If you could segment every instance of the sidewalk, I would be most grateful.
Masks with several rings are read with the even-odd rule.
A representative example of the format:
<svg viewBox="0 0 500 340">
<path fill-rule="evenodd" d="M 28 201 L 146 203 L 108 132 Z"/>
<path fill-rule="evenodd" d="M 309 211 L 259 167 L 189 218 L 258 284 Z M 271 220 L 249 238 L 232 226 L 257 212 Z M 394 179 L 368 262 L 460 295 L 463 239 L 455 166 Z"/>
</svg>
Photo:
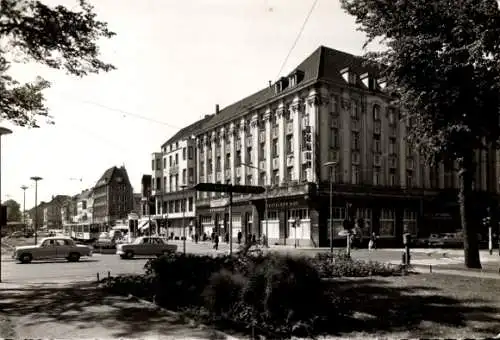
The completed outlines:
<svg viewBox="0 0 500 340">
<path fill-rule="evenodd" d="M 176 313 L 164 310 L 152 304 L 144 303 L 135 299 L 108 295 L 96 288 L 96 283 L 81 283 L 77 285 L 49 284 L 25 286 L 1 283 L 0 288 L 0 338 L 102 338 L 179 339 L 237 339 L 224 333 L 184 319 Z"/>
</svg>

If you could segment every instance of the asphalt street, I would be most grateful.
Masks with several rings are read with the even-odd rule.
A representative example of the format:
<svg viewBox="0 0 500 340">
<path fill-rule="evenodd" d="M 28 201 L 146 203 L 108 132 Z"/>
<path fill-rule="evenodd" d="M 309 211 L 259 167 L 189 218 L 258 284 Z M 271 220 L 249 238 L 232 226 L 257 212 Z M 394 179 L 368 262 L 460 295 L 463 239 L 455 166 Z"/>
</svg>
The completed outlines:
<svg viewBox="0 0 500 340">
<path fill-rule="evenodd" d="M 129 260 L 124 260 L 114 254 L 95 254 L 89 258 L 82 258 L 78 263 L 71 263 L 63 260 L 57 261 L 35 261 L 30 264 L 19 264 L 6 254 L 2 258 L 2 281 L 6 283 L 26 284 L 37 283 L 57 283 L 96 280 L 98 272 L 101 278 L 107 276 L 109 272 L 112 276 L 122 274 L 141 274 L 148 258 L 136 258 Z M 354 249 L 351 254 L 355 259 L 397 263 L 401 261 L 401 251 L 381 249 L 370 252 L 365 249 Z M 224 254 L 229 252 L 229 245 L 225 243 L 220 243 L 218 252 L 214 250 L 211 243 L 203 242 L 196 244 L 191 241 L 186 241 L 186 249 L 187 253 L 202 254 Z M 444 259 L 443 254 L 437 251 L 431 253 L 417 252 L 412 253 L 412 261 L 431 263 L 444 260 L 460 262 L 449 255 Z M 328 251 L 328 249 L 314 249 L 282 247 L 273 247 L 270 251 L 306 256 L 314 256 L 318 253 Z M 174 241 L 178 246 L 178 251 L 183 251 L 183 241 Z M 233 244 L 233 251 L 238 250 L 238 244 Z"/>
</svg>

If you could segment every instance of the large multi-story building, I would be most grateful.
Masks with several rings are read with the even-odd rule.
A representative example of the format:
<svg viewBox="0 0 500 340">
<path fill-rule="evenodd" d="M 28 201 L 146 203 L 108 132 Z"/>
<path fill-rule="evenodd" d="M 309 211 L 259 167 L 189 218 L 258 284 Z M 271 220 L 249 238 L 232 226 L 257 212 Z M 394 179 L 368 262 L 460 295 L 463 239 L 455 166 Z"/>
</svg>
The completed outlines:
<svg viewBox="0 0 500 340">
<path fill-rule="evenodd" d="M 101 177 L 97 182 L 93 189 L 93 199 L 92 224 L 104 226 L 112 226 L 116 220 L 128 219 L 128 214 L 134 209 L 133 190 L 127 172 L 124 166 L 120 167 L 115 166 L 105 171 Z"/>
<path fill-rule="evenodd" d="M 192 191 L 184 190 L 195 185 L 196 175 L 196 143 L 195 136 L 212 117 L 211 115 L 207 115 L 202 119 L 182 129 L 164 143 L 161 147 L 161 152 L 156 152 L 152 154 L 152 176 L 151 195 L 155 197 L 156 206 L 152 214 L 156 214 L 156 217 L 167 218 L 169 222 L 169 232 L 179 237 L 183 237 L 183 227 L 186 226 L 186 235 L 188 236 L 194 233 L 196 224 L 195 217 L 195 200 L 196 194 Z"/>
<path fill-rule="evenodd" d="M 327 245 L 330 239 L 329 222 L 333 218 L 334 230 L 333 240 L 339 239 L 343 220 L 349 215 L 357 218 L 365 236 L 375 232 L 383 243 L 400 242 L 404 226 L 415 234 L 423 235 L 432 231 L 453 231 L 460 227 L 456 195 L 457 173 L 453 164 L 441 164 L 434 168 L 424 165 L 423 160 L 404 138 L 411 126 L 384 91 L 387 82 L 378 76 L 377 68 L 366 65 L 362 58 L 321 46 L 287 76 L 246 98 L 219 110 L 195 132 L 196 136 L 196 167 L 192 165 L 197 182 L 224 183 L 266 186 L 266 194 L 235 196 L 232 216 L 233 238 L 240 230 L 245 235 L 267 235 L 270 242 L 277 243 L 322 246 Z M 481 217 L 488 205 L 496 205 L 497 179 L 500 172 L 497 153 L 484 151 L 477 154 L 474 208 L 476 221 Z M 195 145 L 187 141 L 181 146 L 177 140 L 165 144 L 163 160 L 161 154 L 154 155 L 153 165 L 156 181 L 155 190 L 161 190 L 162 177 L 168 192 L 177 191 L 181 179 L 189 179 L 178 173 L 183 170 L 174 154 Z M 223 195 L 214 193 L 197 193 L 196 214 L 202 231 L 226 233 L 229 219 L 225 200 L 218 200 Z M 333 216 L 329 212 L 330 180 L 333 187 Z M 167 172 L 162 172 L 161 162 L 169 166 Z M 173 202 L 169 211 L 176 212 L 178 208 Z"/>
</svg>

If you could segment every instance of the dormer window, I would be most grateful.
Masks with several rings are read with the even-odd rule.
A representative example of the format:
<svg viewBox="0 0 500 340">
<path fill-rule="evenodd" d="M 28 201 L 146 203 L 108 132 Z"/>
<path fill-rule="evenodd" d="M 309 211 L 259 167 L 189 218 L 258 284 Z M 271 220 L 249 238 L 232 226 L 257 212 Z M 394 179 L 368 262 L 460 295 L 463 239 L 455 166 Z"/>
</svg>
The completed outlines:
<svg viewBox="0 0 500 340">
<path fill-rule="evenodd" d="M 380 89 L 383 90 L 386 88 L 387 84 L 387 79 L 385 77 L 377 79 L 377 82 Z"/>
<path fill-rule="evenodd" d="M 368 73 L 364 73 L 364 74 L 360 76 L 360 80 L 363 82 L 364 86 L 370 90 L 376 90 L 377 86 L 377 84 L 375 79 L 372 75 Z"/>
<path fill-rule="evenodd" d="M 275 93 L 277 94 L 281 92 L 287 88 L 288 86 L 289 81 L 288 78 L 283 77 L 275 83 Z"/>
<path fill-rule="evenodd" d="M 291 87 L 296 86 L 299 82 L 303 80 L 304 74 L 305 73 L 299 70 L 295 70 L 288 78 L 289 82 L 289 87 Z"/>
<path fill-rule="evenodd" d="M 350 84 L 355 85 L 356 83 L 356 75 L 349 67 L 342 69 L 340 72 L 345 81 Z"/>
</svg>

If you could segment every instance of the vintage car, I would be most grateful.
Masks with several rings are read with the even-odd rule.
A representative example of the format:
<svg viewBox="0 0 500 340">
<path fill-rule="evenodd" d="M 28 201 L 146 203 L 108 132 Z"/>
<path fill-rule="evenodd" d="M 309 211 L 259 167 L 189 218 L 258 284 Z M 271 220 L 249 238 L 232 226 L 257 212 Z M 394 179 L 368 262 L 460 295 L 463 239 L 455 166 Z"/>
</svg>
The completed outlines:
<svg viewBox="0 0 500 340">
<path fill-rule="evenodd" d="M 160 256 L 164 254 L 177 251 L 177 245 L 167 244 L 165 240 L 159 237 L 138 237 L 135 241 L 131 243 L 117 244 L 117 249 L 116 254 L 120 256 L 123 259 L 130 259 L 137 255 L 138 256 Z"/>
<path fill-rule="evenodd" d="M 84 245 L 78 245 L 70 238 L 60 236 L 62 237 L 50 237 L 42 239 L 39 244 L 30 246 L 22 246 L 16 247 L 12 256 L 15 259 L 23 263 L 29 263 L 33 260 L 58 259 L 66 259 L 71 262 L 77 262 L 83 256 L 92 256 L 92 248 Z"/>
</svg>

